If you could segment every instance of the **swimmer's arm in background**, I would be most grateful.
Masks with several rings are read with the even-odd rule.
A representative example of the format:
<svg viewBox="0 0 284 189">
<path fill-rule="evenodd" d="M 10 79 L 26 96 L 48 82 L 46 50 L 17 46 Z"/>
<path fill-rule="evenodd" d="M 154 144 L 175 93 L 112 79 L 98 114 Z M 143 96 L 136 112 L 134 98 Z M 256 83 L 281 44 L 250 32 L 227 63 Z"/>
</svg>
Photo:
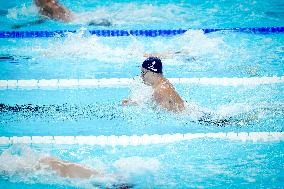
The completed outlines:
<svg viewBox="0 0 284 189">
<path fill-rule="evenodd" d="M 175 57 L 176 56 L 184 57 L 183 58 L 184 60 L 188 62 L 196 61 L 197 58 L 193 56 L 192 56 L 187 52 L 183 50 L 179 51 L 171 52 L 153 53 L 144 53 L 143 57 L 149 58 L 147 57 L 157 57 L 163 59 L 171 59 Z"/>
<path fill-rule="evenodd" d="M 92 20 L 87 24 L 90 26 L 106 26 L 107 27 L 112 26 L 112 22 L 106 19 L 102 19 L 100 20 Z"/>
<path fill-rule="evenodd" d="M 57 158 L 53 157 L 46 157 L 39 160 L 40 165 L 41 164 L 44 164 L 54 171 L 59 175 L 62 177 L 77 178 L 81 178 L 88 179 L 93 176 L 97 176 L 98 177 L 102 176 L 102 173 L 96 171 L 78 164 L 61 160 Z"/>
<path fill-rule="evenodd" d="M 180 54 L 185 52 L 181 51 L 176 51 L 174 52 L 169 52 L 153 53 L 144 53 L 143 57 L 156 57 L 165 59 L 168 58 L 173 58 L 175 55 Z"/>
<path fill-rule="evenodd" d="M 37 25 L 44 23 L 47 19 L 48 18 L 41 18 L 35 21 L 32 21 L 21 24 L 16 24 L 11 27 L 13 29 L 19 29 L 25 27 Z"/>
<path fill-rule="evenodd" d="M 56 172 L 59 176 L 64 177 L 78 179 L 103 178 L 101 179 L 112 179 L 116 180 L 116 179 L 121 176 L 117 174 L 106 173 L 97 171 L 79 164 L 62 160 L 55 157 L 44 157 L 39 160 L 40 165 L 36 168 L 39 169 L 44 168 L 40 166 L 42 165 L 42 164 L 50 168 L 51 170 Z M 123 189 L 130 189 L 134 187 L 134 185 L 129 183 L 119 183 L 112 185 L 111 189 L 112 188 Z M 99 187 L 97 188 L 102 188 L 104 187 L 99 184 L 95 186 Z"/>
</svg>

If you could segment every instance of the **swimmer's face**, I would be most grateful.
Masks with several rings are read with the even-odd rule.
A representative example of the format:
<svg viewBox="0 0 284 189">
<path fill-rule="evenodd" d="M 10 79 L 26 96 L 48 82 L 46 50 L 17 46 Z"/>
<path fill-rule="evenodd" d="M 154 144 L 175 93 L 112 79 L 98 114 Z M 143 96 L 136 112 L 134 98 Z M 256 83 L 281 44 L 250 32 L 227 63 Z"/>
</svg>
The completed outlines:
<svg viewBox="0 0 284 189">
<path fill-rule="evenodd" d="M 141 68 L 141 77 L 144 83 L 144 84 L 149 85 L 150 85 L 149 80 L 150 71 L 146 70 L 148 69 Z"/>
</svg>

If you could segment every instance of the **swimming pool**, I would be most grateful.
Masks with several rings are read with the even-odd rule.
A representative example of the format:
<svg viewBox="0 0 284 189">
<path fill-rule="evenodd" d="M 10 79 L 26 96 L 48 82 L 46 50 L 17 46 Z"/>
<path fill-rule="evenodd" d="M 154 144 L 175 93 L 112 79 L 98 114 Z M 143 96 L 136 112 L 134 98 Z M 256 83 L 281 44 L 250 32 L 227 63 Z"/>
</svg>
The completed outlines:
<svg viewBox="0 0 284 189">
<path fill-rule="evenodd" d="M 284 36 L 280 33 L 259 34 L 240 32 L 216 32 L 205 34 L 199 29 L 204 28 L 283 26 L 283 4 L 277 1 L 217 1 L 213 2 L 159 1 L 152 2 L 126 1 L 59 1 L 80 15 L 79 21 L 70 24 L 48 21 L 40 25 L 21 28 L 17 31 L 51 31 L 65 29 L 77 29 L 78 33 L 69 33 L 67 37 L 37 38 L 12 38 L 0 39 L 0 111 L 0 184 L 1 188 L 79 188 L 114 187 L 118 183 L 129 183 L 136 188 L 283 188 L 284 173 L 283 132 L 283 108 L 284 104 L 283 81 Z M 187 53 L 163 60 L 165 76 L 170 79 L 179 93 L 187 102 L 188 111 L 180 115 L 163 111 L 151 106 L 148 101 L 151 90 L 142 84 L 139 77 L 144 52 L 168 52 L 181 50 Z M 46 154 L 118 175 L 120 180 L 96 179 L 85 180 L 62 178 L 51 172 L 35 169 L 34 164 Z M 26 22 L 37 18 L 36 9 L 29 1 L 22 0 L 17 2 L 1 3 L 1 16 L 2 30 L 10 31 L 13 24 Z M 180 29 L 192 29 L 183 34 L 169 37 L 99 37 L 89 34 L 87 30 L 120 29 L 126 30 L 137 29 Z M 230 121 L 220 125 L 198 120 L 202 111 L 215 112 L 215 119 L 226 118 Z M 95 27 L 84 24 L 90 18 L 110 18 L 115 25 L 109 27 Z M 129 96 L 137 99 L 141 104 L 137 106 L 122 107 L 121 100 Z"/>
</svg>

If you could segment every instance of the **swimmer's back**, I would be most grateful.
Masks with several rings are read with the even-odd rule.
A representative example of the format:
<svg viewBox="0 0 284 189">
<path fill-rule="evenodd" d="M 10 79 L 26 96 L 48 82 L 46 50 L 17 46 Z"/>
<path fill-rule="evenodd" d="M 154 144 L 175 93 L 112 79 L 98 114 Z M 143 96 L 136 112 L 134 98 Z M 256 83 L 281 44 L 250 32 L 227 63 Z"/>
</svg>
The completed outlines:
<svg viewBox="0 0 284 189">
<path fill-rule="evenodd" d="M 164 79 L 162 83 L 161 81 L 161 84 L 155 88 L 153 96 L 154 99 L 161 107 L 171 111 L 178 112 L 180 112 L 184 110 L 185 108 L 183 99 L 181 98 L 175 90 L 171 83 L 166 79 Z"/>
<path fill-rule="evenodd" d="M 70 22 L 72 19 L 72 15 L 71 11 L 62 5 L 60 4 L 55 0 L 34 0 L 35 4 L 39 7 L 39 11 L 42 15 L 52 19 L 59 20 L 65 22 Z"/>
</svg>

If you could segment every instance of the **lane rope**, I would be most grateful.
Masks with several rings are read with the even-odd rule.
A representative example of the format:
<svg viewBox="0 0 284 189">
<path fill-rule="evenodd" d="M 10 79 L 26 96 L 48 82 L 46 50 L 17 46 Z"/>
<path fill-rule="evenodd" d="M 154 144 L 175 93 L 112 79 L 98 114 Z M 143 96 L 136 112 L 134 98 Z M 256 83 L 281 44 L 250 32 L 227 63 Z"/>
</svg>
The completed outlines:
<svg viewBox="0 0 284 189">
<path fill-rule="evenodd" d="M 130 36 L 153 37 L 159 37 L 157 36 L 166 37 L 180 35 L 184 33 L 189 30 L 184 29 L 164 30 L 152 29 L 147 30 L 88 30 L 91 35 L 95 35 L 99 37 L 109 37 Z M 76 30 L 58 30 L 54 31 L 0 31 L 0 38 L 37 38 L 58 37 L 64 37 L 68 35 L 68 33 L 76 33 Z M 280 26 L 281 27 L 255 27 L 233 28 L 229 28 L 197 29 L 194 30 L 202 30 L 205 34 L 215 32 L 238 32 L 258 34 L 280 33 L 284 33 L 284 27 Z"/>
<path fill-rule="evenodd" d="M 54 79 L 44 80 L 46 79 L 38 80 L 0 80 L 0 89 L 10 89 L 19 88 L 23 89 L 28 88 L 38 88 L 42 89 L 47 88 L 55 89 L 60 88 L 85 87 L 127 87 L 133 83 L 135 79 L 127 78 L 111 78 L 107 79 L 103 78 L 101 79 Z M 229 86 L 252 86 L 268 84 L 284 84 L 284 76 L 279 77 L 275 76 L 273 77 L 255 77 L 233 78 L 205 78 L 207 77 L 201 78 L 168 78 L 172 83 L 177 84 L 185 84 L 206 85 Z"/>
<path fill-rule="evenodd" d="M 149 135 L 145 134 L 140 136 L 136 135 L 127 136 L 125 135 L 117 136 L 113 135 L 107 136 L 103 135 L 97 136 L 23 136 L 19 137 L 19 136 L 6 137 L 4 136 L 0 137 L 0 145 L 19 144 L 68 144 L 91 145 L 96 145 L 103 146 L 107 145 L 114 146 L 134 146 L 141 145 L 160 144 L 177 142 L 188 141 L 196 139 L 217 139 L 237 141 L 241 141 L 246 142 L 246 141 L 255 142 L 267 142 L 284 141 L 284 132 L 239 132 L 241 133 L 231 132 L 226 133 L 222 132 L 217 133 L 193 133 L 179 134 L 181 133 L 158 135 L 159 134 Z"/>
</svg>

